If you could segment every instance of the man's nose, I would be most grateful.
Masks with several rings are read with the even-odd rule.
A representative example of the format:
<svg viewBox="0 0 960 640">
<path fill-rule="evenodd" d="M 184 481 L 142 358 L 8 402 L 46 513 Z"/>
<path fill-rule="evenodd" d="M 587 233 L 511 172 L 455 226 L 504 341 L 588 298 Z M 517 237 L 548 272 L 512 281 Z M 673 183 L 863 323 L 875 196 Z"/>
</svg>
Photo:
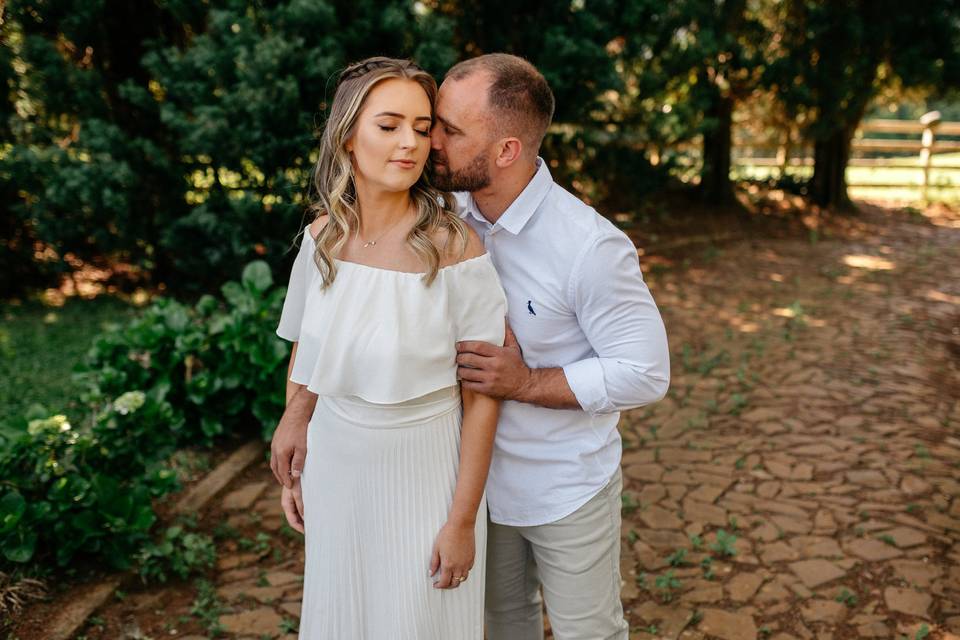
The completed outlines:
<svg viewBox="0 0 960 640">
<path fill-rule="evenodd" d="M 442 143 L 442 139 L 443 135 L 440 127 L 436 126 L 431 129 L 431 136 L 430 140 L 432 149 L 437 151 L 441 151 L 443 146 Z"/>
</svg>

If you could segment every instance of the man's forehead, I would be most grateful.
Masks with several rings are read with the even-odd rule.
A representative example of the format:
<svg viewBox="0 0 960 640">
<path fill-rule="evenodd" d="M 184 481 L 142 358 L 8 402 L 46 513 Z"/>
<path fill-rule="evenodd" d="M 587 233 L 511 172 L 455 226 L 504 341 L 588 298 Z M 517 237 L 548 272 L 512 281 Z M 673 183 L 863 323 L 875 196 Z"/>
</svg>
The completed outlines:
<svg viewBox="0 0 960 640">
<path fill-rule="evenodd" d="M 444 80 L 440 88 L 440 93 L 445 103 L 449 102 L 451 107 L 456 109 L 461 108 L 476 111 L 478 106 L 485 108 L 487 103 L 487 90 L 491 80 L 488 73 L 484 71 L 476 71 L 461 79 L 448 78 Z"/>
</svg>

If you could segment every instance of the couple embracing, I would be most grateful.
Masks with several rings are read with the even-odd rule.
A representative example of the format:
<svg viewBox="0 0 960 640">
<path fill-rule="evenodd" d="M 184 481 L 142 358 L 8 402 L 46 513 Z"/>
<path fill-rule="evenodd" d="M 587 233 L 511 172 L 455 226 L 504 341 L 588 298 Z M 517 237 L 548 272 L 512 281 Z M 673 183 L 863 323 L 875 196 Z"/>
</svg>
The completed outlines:
<svg viewBox="0 0 960 640">
<path fill-rule="evenodd" d="M 659 312 L 641 276 L 636 249 L 624 233 L 554 182 L 538 151 L 554 111 L 554 97 L 544 77 L 527 61 L 504 53 L 470 59 L 451 68 L 441 85 L 411 61 L 376 57 L 348 67 L 340 76 L 323 134 L 312 182 L 311 223 L 305 226 L 276 334 L 292 343 L 284 412 L 273 438 L 271 466 L 283 488 L 281 502 L 289 524 L 305 535 L 305 574 L 299 637 L 303 640 L 482 640 L 524 640 L 543 637 L 542 601 L 557 639 L 627 639 L 628 628 L 619 599 L 621 443 L 617 425 L 620 410 L 652 403 L 664 396 L 669 382 L 668 344 Z"/>
</svg>

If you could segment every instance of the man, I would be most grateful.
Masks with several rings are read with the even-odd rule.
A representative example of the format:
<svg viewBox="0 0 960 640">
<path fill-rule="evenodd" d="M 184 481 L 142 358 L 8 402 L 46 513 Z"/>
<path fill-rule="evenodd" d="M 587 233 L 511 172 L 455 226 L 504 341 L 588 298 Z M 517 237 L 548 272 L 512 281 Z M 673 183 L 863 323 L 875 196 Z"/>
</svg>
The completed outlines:
<svg viewBox="0 0 960 640">
<path fill-rule="evenodd" d="M 487 489 L 489 515 L 486 590 L 486 621 L 489 640 L 543 639 L 540 585 L 555 636 L 561 640 L 628 639 L 620 598 L 621 439 L 617 430 L 619 411 L 652 403 L 664 397 L 669 383 L 669 352 L 661 316 L 642 278 L 636 249 L 624 233 L 554 182 L 545 163 L 537 154 L 553 114 L 554 98 L 545 78 L 524 59 L 504 54 L 491 54 L 461 62 L 450 70 L 440 88 L 432 140 L 436 187 L 458 192 L 463 217 L 478 232 L 499 273 L 508 301 L 508 333 L 504 347 L 472 341 L 458 344 L 458 372 L 464 386 L 503 399 Z"/>
</svg>

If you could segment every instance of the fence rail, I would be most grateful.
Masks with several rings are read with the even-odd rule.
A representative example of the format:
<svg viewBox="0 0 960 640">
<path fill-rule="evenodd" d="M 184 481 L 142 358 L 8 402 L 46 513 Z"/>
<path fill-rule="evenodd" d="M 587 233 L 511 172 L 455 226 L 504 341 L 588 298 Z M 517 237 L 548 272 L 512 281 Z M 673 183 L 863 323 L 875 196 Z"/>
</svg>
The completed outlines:
<svg viewBox="0 0 960 640">
<path fill-rule="evenodd" d="M 917 182 L 888 182 L 848 184 L 852 187 L 921 189 L 922 200 L 927 200 L 930 188 L 944 188 L 939 184 L 932 184 L 930 178 L 931 170 L 942 172 L 960 171 L 959 164 L 939 164 L 934 161 L 936 154 L 960 152 L 960 140 L 943 139 L 947 137 L 960 137 L 960 122 L 942 122 L 939 112 L 929 112 L 916 121 L 884 119 L 866 119 L 857 130 L 851 143 L 851 156 L 848 167 L 895 168 L 912 168 L 921 171 L 921 179 Z M 812 148 L 808 145 L 789 145 L 785 142 L 766 140 L 741 140 L 734 143 L 733 165 L 738 166 L 751 166 L 779 168 L 782 175 L 790 168 L 814 166 Z M 870 134 L 911 136 L 915 139 L 871 137 Z M 898 154 L 878 157 L 862 157 L 883 153 Z M 960 188 L 960 185 L 949 184 L 946 188 Z M 756 156 L 757 151 L 767 153 Z"/>
</svg>

